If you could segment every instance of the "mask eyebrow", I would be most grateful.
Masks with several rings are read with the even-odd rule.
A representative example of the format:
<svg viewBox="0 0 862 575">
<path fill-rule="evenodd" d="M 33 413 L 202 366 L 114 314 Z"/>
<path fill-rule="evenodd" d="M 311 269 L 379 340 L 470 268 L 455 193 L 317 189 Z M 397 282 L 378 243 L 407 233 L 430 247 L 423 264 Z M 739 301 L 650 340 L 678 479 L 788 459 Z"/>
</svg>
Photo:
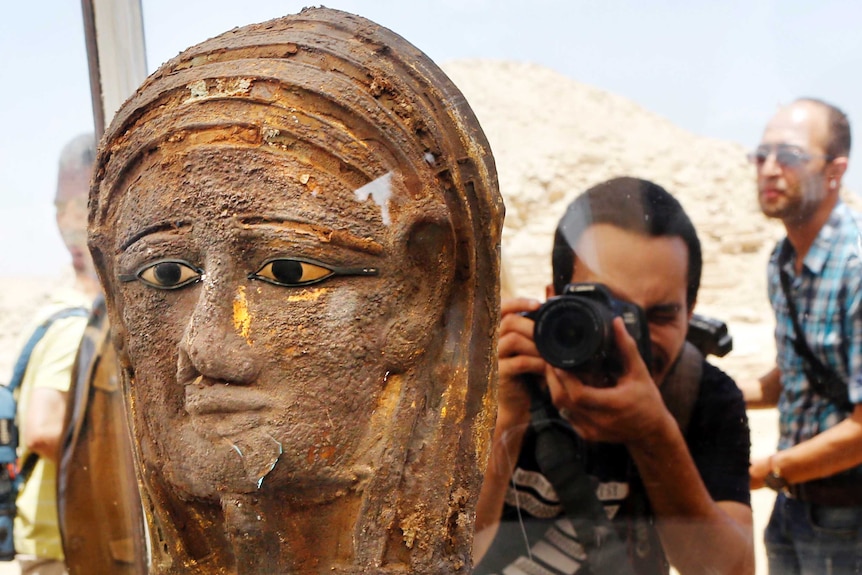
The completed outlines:
<svg viewBox="0 0 862 575">
<path fill-rule="evenodd" d="M 163 222 L 149 226 L 133 234 L 123 241 L 119 247 L 118 252 L 124 251 L 136 242 L 146 236 L 165 231 L 177 231 L 191 226 L 190 222 Z"/>
<path fill-rule="evenodd" d="M 270 229 L 274 231 L 281 231 L 288 230 L 298 234 L 312 236 L 322 243 L 328 243 L 377 256 L 381 255 L 384 250 L 383 245 L 369 237 L 359 237 L 343 230 L 335 230 L 322 226 L 294 220 L 288 218 L 272 216 L 247 216 L 237 218 L 241 224 L 250 228 L 257 228 Z"/>
</svg>

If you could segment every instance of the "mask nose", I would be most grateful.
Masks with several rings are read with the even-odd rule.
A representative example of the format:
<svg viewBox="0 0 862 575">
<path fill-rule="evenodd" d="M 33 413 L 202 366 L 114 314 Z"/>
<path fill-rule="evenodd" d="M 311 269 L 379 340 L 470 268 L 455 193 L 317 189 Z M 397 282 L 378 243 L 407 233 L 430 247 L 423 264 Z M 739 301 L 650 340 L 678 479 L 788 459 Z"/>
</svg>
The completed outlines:
<svg viewBox="0 0 862 575">
<path fill-rule="evenodd" d="M 185 384 L 200 375 L 209 380 L 238 385 L 248 385 L 256 380 L 260 370 L 261 361 L 248 336 L 252 320 L 245 302 L 244 290 L 240 289 L 234 294 L 226 293 L 209 282 L 204 282 L 203 290 L 191 317 L 179 349 L 178 368 L 178 381 Z"/>
</svg>

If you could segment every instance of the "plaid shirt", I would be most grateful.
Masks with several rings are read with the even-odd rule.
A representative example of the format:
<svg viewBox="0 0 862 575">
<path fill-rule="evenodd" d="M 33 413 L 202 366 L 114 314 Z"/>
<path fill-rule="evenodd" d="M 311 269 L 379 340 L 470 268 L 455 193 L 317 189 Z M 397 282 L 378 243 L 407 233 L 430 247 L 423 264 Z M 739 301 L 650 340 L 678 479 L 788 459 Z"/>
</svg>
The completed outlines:
<svg viewBox="0 0 862 575">
<path fill-rule="evenodd" d="M 797 277 L 794 271 L 795 251 L 788 245 L 790 256 L 784 266 L 792 279 L 790 291 L 796 305 L 799 321 L 809 348 L 816 357 L 848 383 L 850 400 L 853 404 L 862 402 L 862 276 L 862 237 L 860 231 L 862 216 L 852 211 L 843 203 L 839 203 L 819 233 L 804 260 L 801 274 Z M 768 268 L 769 296 L 776 318 L 777 364 L 781 373 L 782 391 L 778 402 L 780 438 L 779 449 L 786 449 L 836 425 L 849 415 L 813 391 L 804 374 L 802 360 L 795 351 L 792 343 L 795 333 L 779 277 L 779 254 L 787 241 L 785 237 L 772 253 Z"/>
</svg>

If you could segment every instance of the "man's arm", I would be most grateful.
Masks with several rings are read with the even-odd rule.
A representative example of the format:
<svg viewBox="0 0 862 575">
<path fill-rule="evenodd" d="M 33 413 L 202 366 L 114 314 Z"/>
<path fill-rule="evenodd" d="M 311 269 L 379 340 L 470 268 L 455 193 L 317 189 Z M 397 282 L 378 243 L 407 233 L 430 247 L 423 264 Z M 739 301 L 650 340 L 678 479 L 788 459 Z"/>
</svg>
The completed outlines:
<svg viewBox="0 0 862 575">
<path fill-rule="evenodd" d="M 791 484 L 800 483 L 831 476 L 862 464 L 862 404 L 857 404 L 850 416 L 833 427 L 813 437 L 790 448 L 778 452 L 772 456 L 754 461 L 751 467 L 752 488 L 762 487 L 764 478 L 772 470 L 780 471 L 780 475 Z"/>
<path fill-rule="evenodd" d="M 488 550 L 497 532 L 510 480 L 519 456 L 523 438 L 530 421 L 530 400 L 520 381 L 521 376 L 527 373 L 543 373 L 545 364 L 539 355 L 532 340 L 533 321 L 519 315 L 526 311 L 533 311 L 540 305 L 537 301 L 525 299 L 515 299 L 502 302 L 501 309 L 502 316 L 498 349 L 499 372 L 498 389 L 498 411 L 488 464 L 477 505 L 473 555 L 474 563 L 478 563 Z"/>
<path fill-rule="evenodd" d="M 715 502 L 709 494 L 693 461 L 678 425 L 667 409 L 658 390 L 640 356 L 634 341 L 626 330 L 619 318 L 614 321 L 616 339 L 626 363 L 626 371 L 614 387 L 601 389 L 585 386 L 577 377 L 560 370 L 554 370 L 547 379 L 556 406 L 568 410 L 573 427 L 585 440 L 625 443 L 643 480 L 652 507 L 657 519 L 657 525 L 668 560 L 684 575 L 705 573 L 740 574 L 753 573 L 754 559 L 751 509 L 744 504 L 733 502 Z"/>
<path fill-rule="evenodd" d="M 739 385 L 748 408 L 752 409 L 769 408 L 773 408 L 777 405 L 781 390 L 781 374 L 778 367 L 774 366 L 771 370 L 757 380 L 749 381 Z"/>
<path fill-rule="evenodd" d="M 28 378 L 21 390 L 21 398 L 18 406 L 26 411 L 19 414 L 23 442 L 27 449 L 56 463 L 58 460 L 68 399 L 68 391 L 71 381 L 73 367 L 82 335 L 86 326 L 86 317 L 64 318 L 53 323 L 33 352 L 27 368 L 36 370 L 32 375 L 28 372 Z"/>
<path fill-rule="evenodd" d="M 27 449 L 56 463 L 58 460 L 67 403 L 67 393 L 50 388 L 36 387 L 31 393 L 27 410 L 23 420 L 23 429 Z"/>
<path fill-rule="evenodd" d="M 504 422 L 498 414 L 497 424 L 494 431 L 492 448 L 477 505 L 473 552 L 474 565 L 479 563 L 491 545 L 498 530 L 506 495 L 511 477 L 518 459 L 525 431 L 529 423 L 529 414 L 525 423 L 516 418 Z M 503 420 L 508 418 L 503 414 Z"/>
<path fill-rule="evenodd" d="M 752 463 L 750 470 L 752 489 L 762 487 L 764 478 L 770 471 L 775 470 L 790 483 L 799 483 L 830 476 L 862 464 L 862 406 L 858 403 L 862 394 L 859 389 L 862 384 L 862 319 L 862 283 L 857 268 L 853 267 L 844 275 L 851 298 L 847 303 L 842 328 L 849 345 L 847 352 L 849 377 L 848 391 L 852 401 L 857 402 L 850 416 L 833 427 L 809 439 L 777 453 L 770 457 L 757 460 Z"/>
<path fill-rule="evenodd" d="M 643 440 L 628 444 L 629 451 L 643 479 L 650 502 L 657 518 L 657 526 L 668 558 L 681 574 L 708 573 L 745 574 L 754 572 L 753 531 L 752 510 L 742 503 L 731 501 L 716 502 L 712 500 L 699 474 L 677 425 L 671 418 L 661 430 L 644 436 Z"/>
</svg>

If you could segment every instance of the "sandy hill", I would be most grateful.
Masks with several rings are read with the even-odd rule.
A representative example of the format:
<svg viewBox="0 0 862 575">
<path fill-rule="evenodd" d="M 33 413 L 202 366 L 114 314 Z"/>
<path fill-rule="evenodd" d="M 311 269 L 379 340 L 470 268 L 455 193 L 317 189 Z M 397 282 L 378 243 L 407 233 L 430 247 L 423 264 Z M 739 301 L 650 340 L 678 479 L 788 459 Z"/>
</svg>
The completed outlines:
<svg viewBox="0 0 862 575">
<path fill-rule="evenodd" d="M 747 372 L 760 369 L 771 355 L 771 314 L 766 297 L 765 265 L 774 243 L 782 234 L 781 226 L 764 218 L 757 207 L 754 171 L 745 158 L 746 150 L 739 144 L 696 136 L 624 98 L 574 81 L 547 68 L 525 63 L 480 60 L 451 62 L 443 67 L 465 95 L 478 116 L 494 152 L 507 211 L 503 242 L 504 261 L 518 294 L 541 298 L 551 273 L 549 256 L 553 230 L 566 205 L 579 193 L 597 183 L 616 176 L 629 175 L 649 179 L 669 189 L 682 203 L 697 227 L 704 251 L 704 272 L 698 310 L 727 320 L 736 339 L 736 351 L 730 365 Z"/>
<path fill-rule="evenodd" d="M 586 188 L 614 176 L 629 175 L 651 179 L 676 194 L 697 226 L 705 251 L 704 305 L 725 298 L 727 288 L 739 288 L 741 276 L 728 273 L 728 265 L 741 272 L 748 267 L 754 275 L 764 276 L 758 262 L 781 234 L 780 227 L 762 217 L 757 206 L 753 170 L 745 158 L 746 150 L 738 144 L 695 136 L 624 98 L 576 82 L 549 69 L 524 63 L 485 61 L 456 61 L 444 66 L 476 112 L 494 151 L 507 210 L 504 244 L 506 260 L 520 289 L 539 296 L 548 274 L 547 262 L 553 228 L 567 203 Z"/>
</svg>

